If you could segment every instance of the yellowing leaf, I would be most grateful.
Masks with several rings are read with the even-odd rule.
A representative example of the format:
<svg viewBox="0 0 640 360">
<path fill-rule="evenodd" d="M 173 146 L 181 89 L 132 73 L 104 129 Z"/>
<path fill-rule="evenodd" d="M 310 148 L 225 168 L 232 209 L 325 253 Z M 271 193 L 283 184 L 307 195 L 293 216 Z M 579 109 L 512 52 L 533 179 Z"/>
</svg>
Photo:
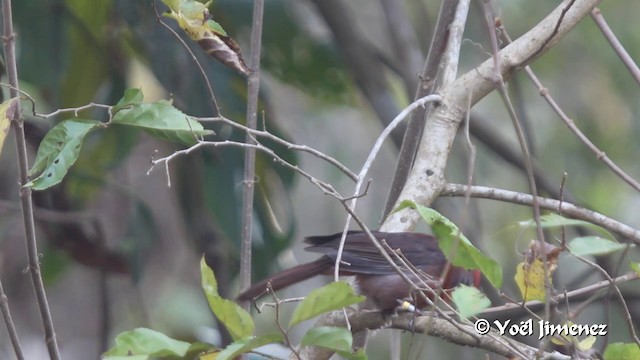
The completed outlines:
<svg viewBox="0 0 640 360">
<path fill-rule="evenodd" d="M 171 8 L 165 15 L 176 20 L 178 24 L 192 40 L 196 41 L 201 48 L 211 56 L 227 66 L 239 72 L 244 75 L 248 75 L 251 72 L 244 62 L 238 44 L 230 37 L 227 34 L 220 24 L 212 20 L 208 8 L 208 4 L 203 4 L 194 0 L 162 0 Z"/>
<path fill-rule="evenodd" d="M 524 301 L 537 300 L 545 301 L 546 297 L 544 274 L 544 267 L 543 262 L 536 258 L 531 264 L 524 262 L 518 264 L 516 271 L 515 279 Z M 549 271 L 549 282 L 551 282 L 551 271 Z"/>
<path fill-rule="evenodd" d="M 217 356 L 220 352 L 221 351 L 214 351 L 199 355 L 198 359 L 201 360 L 216 360 Z"/>
<path fill-rule="evenodd" d="M 9 131 L 11 122 L 16 116 L 17 106 L 19 98 L 16 97 L 8 100 L 0 104 L 0 153 L 1 155 L 4 142 Z"/>
<path fill-rule="evenodd" d="M 591 349 L 595 343 L 595 342 L 597 338 L 594 336 L 588 336 L 588 337 L 584 339 L 578 343 L 578 348 L 583 351 Z"/>
</svg>

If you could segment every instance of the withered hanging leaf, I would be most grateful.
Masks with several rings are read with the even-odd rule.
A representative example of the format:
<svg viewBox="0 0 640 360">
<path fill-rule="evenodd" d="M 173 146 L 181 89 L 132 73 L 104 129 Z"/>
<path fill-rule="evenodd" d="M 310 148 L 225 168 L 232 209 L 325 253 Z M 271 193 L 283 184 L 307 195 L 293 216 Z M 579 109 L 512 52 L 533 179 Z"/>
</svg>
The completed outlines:
<svg viewBox="0 0 640 360">
<path fill-rule="evenodd" d="M 199 40 L 198 43 L 202 49 L 203 49 L 210 55 L 227 66 L 236 70 L 245 75 L 249 75 L 250 71 L 246 66 L 240 52 L 240 49 L 237 43 L 230 37 L 222 35 L 215 35 L 211 36 L 207 36 Z"/>
<path fill-rule="evenodd" d="M 190 38 L 198 43 L 198 45 L 210 55 L 227 66 L 247 76 L 251 72 L 244 62 L 238 45 L 233 39 L 229 37 L 220 24 L 211 19 L 211 16 L 207 7 L 209 3 L 204 4 L 194 0 L 162 0 L 170 9 L 164 15 L 175 19 L 180 27 L 188 34 Z"/>
</svg>

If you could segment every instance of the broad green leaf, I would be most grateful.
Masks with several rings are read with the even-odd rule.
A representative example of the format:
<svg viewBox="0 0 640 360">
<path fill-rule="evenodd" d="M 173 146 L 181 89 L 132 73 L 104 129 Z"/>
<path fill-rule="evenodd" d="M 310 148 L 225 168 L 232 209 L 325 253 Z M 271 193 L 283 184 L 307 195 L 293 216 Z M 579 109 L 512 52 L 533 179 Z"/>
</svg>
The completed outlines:
<svg viewBox="0 0 640 360">
<path fill-rule="evenodd" d="M 255 325 L 249 313 L 236 303 L 232 301 L 223 298 L 218 295 L 217 284 L 214 273 L 206 264 L 203 256 L 201 263 L 202 286 L 209 304 L 210 308 L 216 317 L 227 329 L 234 340 L 242 339 L 252 335 L 255 330 Z"/>
<path fill-rule="evenodd" d="M 358 303 L 364 300 L 365 296 L 358 296 L 350 285 L 342 281 L 336 281 L 317 289 L 313 290 L 296 308 L 292 316 L 289 327 L 295 326 L 301 322 L 312 318 L 320 314 L 338 309 Z"/>
<path fill-rule="evenodd" d="M 452 298 L 457 308 L 461 318 L 468 318 L 477 314 L 491 305 L 491 301 L 479 290 L 471 286 L 461 285 L 452 292 Z"/>
<path fill-rule="evenodd" d="M 284 341 L 284 336 L 280 333 L 271 333 L 258 336 L 241 339 L 229 345 L 215 357 L 215 360 L 222 360 L 233 359 L 239 355 L 249 352 L 256 348 L 273 343 L 280 343 Z"/>
<path fill-rule="evenodd" d="M 503 275 L 501 266 L 496 261 L 481 253 L 462 233 L 454 223 L 433 209 L 415 203 L 412 201 L 404 200 L 395 211 L 410 207 L 417 210 L 423 219 L 432 229 L 439 242 L 439 246 L 447 258 L 453 265 L 462 267 L 466 269 L 479 269 L 491 283 L 495 288 L 501 288 Z"/>
<path fill-rule="evenodd" d="M 180 142 L 186 145 L 192 145 L 197 143 L 197 137 L 212 134 L 212 130 L 205 130 L 199 122 L 174 107 L 168 101 L 159 101 L 159 102 L 143 104 L 133 104 L 129 107 L 120 110 L 113 116 L 112 123 L 138 127 L 155 137 L 165 140 Z"/>
<path fill-rule="evenodd" d="M 625 249 L 628 246 L 633 248 L 636 244 L 621 244 L 614 241 L 596 236 L 587 236 L 583 237 L 579 237 L 575 238 L 569 242 L 569 248 L 572 253 L 579 256 L 600 255 L 604 255 Z"/>
<path fill-rule="evenodd" d="M 25 185 L 31 187 L 35 190 L 43 190 L 59 183 L 64 177 L 70 168 L 75 162 L 79 155 L 83 140 L 87 133 L 99 126 L 100 122 L 92 120 L 79 119 L 76 118 L 63 121 L 47 132 L 39 147 L 34 164 L 29 173 L 29 177 L 39 173 L 40 175 Z"/>
<path fill-rule="evenodd" d="M 16 97 L 8 100 L 0 104 L 0 155 L 2 152 L 3 145 L 10 128 L 11 122 L 17 114 L 16 114 L 19 98 Z"/>
<path fill-rule="evenodd" d="M 605 360 L 635 360 L 640 359 L 640 345 L 633 343 L 613 343 L 608 345 L 603 355 Z"/>
<path fill-rule="evenodd" d="M 181 341 L 173 339 L 159 332 L 145 328 L 139 328 L 134 330 L 121 333 L 116 337 L 115 342 L 117 344 L 103 355 L 103 359 L 112 360 L 117 359 L 117 356 L 128 356 L 136 355 L 141 356 L 132 358 L 126 357 L 126 359 L 148 359 L 166 356 L 184 356 L 190 348 L 191 344 Z"/>
<path fill-rule="evenodd" d="M 340 327 L 313 327 L 302 337 L 300 344 L 302 346 L 316 346 L 338 351 L 344 351 L 348 352 L 351 350 L 352 342 L 352 334 L 348 329 Z"/>
<path fill-rule="evenodd" d="M 640 274 L 640 262 L 631 262 L 630 265 L 631 269 L 637 273 L 639 276 Z"/>
</svg>

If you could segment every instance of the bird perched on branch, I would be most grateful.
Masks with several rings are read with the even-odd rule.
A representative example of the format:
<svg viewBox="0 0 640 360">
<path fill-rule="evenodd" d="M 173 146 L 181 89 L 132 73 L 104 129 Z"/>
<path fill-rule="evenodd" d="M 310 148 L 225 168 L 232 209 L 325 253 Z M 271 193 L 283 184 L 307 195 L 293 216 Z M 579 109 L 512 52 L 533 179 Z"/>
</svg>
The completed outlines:
<svg viewBox="0 0 640 360">
<path fill-rule="evenodd" d="M 366 233 L 359 231 L 350 231 L 346 237 L 339 272 L 340 276 L 354 276 L 359 293 L 365 296 L 377 309 L 384 310 L 396 309 L 399 300 L 410 298 L 414 292 L 411 286 L 385 258 L 374 245 Z M 481 273 L 477 270 L 469 270 L 451 265 L 447 267 L 447 259 L 439 247 L 437 238 L 426 234 L 409 232 L 391 233 L 374 231 L 373 235 L 380 241 L 384 240 L 392 250 L 417 270 L 417 274 L 405 266 L 399 265 L 409 279 L 423 289 L 425 285 L 434 290 L 440 287 L 445 291 L 462 284 L 479 287 Z M 239 301 L 252 300 L 266 293 L 269 284 L 274 291 L 281 289 L 318 275 L 333 275 L 342 232 L 331 235 L 306 237 L 305 242 L 311 244 L 304 250 L 324 254 L 318 259 L 277 273 L 253 285 L 238 296 Z M 424 300 L 416 296 L 417 308 L 426 306 Z M 433 292 L 425 291 L 427 296 L 433 300 Z M 391 259 L 399 259 L 396 255 L 390 253 Z M 447 269 L 446 276 L 442 276 Z"/>
</svg>

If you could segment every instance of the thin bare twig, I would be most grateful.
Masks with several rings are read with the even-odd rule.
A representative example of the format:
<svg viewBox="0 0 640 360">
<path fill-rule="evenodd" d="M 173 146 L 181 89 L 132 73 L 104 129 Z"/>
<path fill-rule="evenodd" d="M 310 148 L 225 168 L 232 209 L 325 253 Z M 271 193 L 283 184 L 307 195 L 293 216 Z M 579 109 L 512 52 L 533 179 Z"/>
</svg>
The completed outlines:
<svg viewBox="0 0 640 360">
<path fill-rule="evenodd" d="M 186 149 L 179 150 L 174 152 L 168 156 L 156 159 L 151 159 L 151 167 L 147 172 L 147 176 L 157 164 L 164 164 L 167 177 L 168 177 L 168 186 L 171 186 L 170 175 L 168 168 L 170 162 L 180 156 L 185 155 L 201 147 L 214 147 L 233 146 L 248 149 L 255 149 L 265 153 L 277 162 L 286 167 L 300 174 L 306 178 L 312 183 L 320 188 L 326 195 L 331 195 L 341 200 L 344 198 L 329 183 L 319 180 L 297 166 L 291 164 L 280 157 L 271 149 L 259 143 L 251 144 L 227 140 L 218 142 L 202 141 Z"/>
<path fill-rule="evenodd" d="M 20 186 L 20 195 L 25 235 L 25 241 L 29 266 L 28 268 L 45 333 L 45 341 L 51 360 L 60 360 L 60 355 L 53 323 L 41 274 L 35 229 L 31 188 L 22 186 L 28 182 L 28 165 L 27 148 L 23 120 L 21 116 L 20 103 L 16 103 L 15 119 L 12 119 L 11 124 L 15 135 L 19 170 Z M 13 27 L 11 0 L 2 0 L 3 40 L 7 74 L 11 87 L 10 94 L 11 98 L 19 97 L 18 76 L 15 49 L 15 35 Z"/>
<path fill-rule="evenodd" d="M 588 294 L 590 294 L 600 290 L 608 288 L 612 284 L 618 284 L 634 280 L 638 280 L 640 276 L 635 272 L 630 272 L 626 274 L 612 279 L 612 281 L 608 280 L 603 280 L 590 285 L 555 296 L 549 299 L 552 302 L 559 302 Z M 543 305 L 543 302 L 537 300 L 533 300 L 525 303 L 514 301 L 511 303 L 486 309 L 477 316 L 486 316 L 488 315 L 497 316 L 502 313 L 521 307 L 532 308 Z"/>
<path fill-rule="evenodd" d="M 267 292 L 271 294 L 275 304 L 274 308 L 275 310 L 276 324 L 282 334 L 283 334 L 286 346 L 288 346 L 297 359 L 302 359 L 299 353 L 294 346 L 291 341 L 289 337 L 288 331 L 285 329 L 280 320 L 280 306 L 283 302 L 277 297 L 270 283 L 267 283 Z"/>
<path fill-rule="evenodd" d="M 271 133 L 265 129 L 264 130 L 252 129 L 226 118 L 222 116 L 214 117 L 194 118 L 203 122 L 209 121 L 214 122 L 221 122 L 243 131 L 256 137 L 264 137 L 280 144 L 288 148 L 288 149 L 306 152 L 326 161 L 337 168 L 354 181 L 357 181 L 357 175 L 343 164 L 334 158 L 318 150 L 308 146 L 295 144 L 285 140 Z"/>
<path fill-rule="evenodd" d="M 507 109 L 519 142 L 523 156 L 529 186 L 533 201 L 532 206 L 538 241 L 545 243 L 544 234 L 540 218 L 540 207 L 538 201 L 538 192 L 533 169 L 533 163 L 528 143 L 519 119 L 510 98 L 502 76 L 498 70 L 500 66 L 498 53 L 499 51 L 497 37 L 494 26 L 495 20 L 489 0 L 483 0 L 483 6 L 487 23 L 488 32 L 490 36 L 494 63 L 494 70 L 492 79 L 495 83 L 497 89 Z M 543 250 L 542 255 L 545 296 L 549 298 L 551 294 L 552 284 L 550 280 L 550 271 L 548 265 L 546 252 Z M 548 41 L 555 35 L 566 12 L 567 11 L 563 10 L 559 20 L 551 35 L 548 40 L 540 46 L 538 52 L 542 50 Z M 545 302 L 545 320 L 549 321 L 551 314 L 551 302 Z M 538 351 L 541 355 L 549 340 L 545 338 L 540 341 Z M 532 53 L 532 58 L 537 53 Z"/>
<path fill-rule="evenodd" d="M 5 295 L 1 279 L 0 281 L 0 311 L 2 314 L 13 349 L 18 360 L 24 360 L 24 357 L 18 336 L 15 326 L 13 322 L 7 296 Z"/>
<path fill-rule="evenodd" d="M 618 56 L 622 61 L 638 84 L 640 84 L 640 69 L 634 61 L 608 25 L 599 8 L 595 7 L 591 12 L 591 16 L 594 21 Z"/>
<path fill-rule="evenodd" d="M 634 324 L 626 302 L 620 290 L 608 273 L 602 267 L 590 260 L 580 255 L 572 254 L 574 256 L 579 260 L 587 264 L 602 274 L 610 284 L 609 291 L 610 291 L 612 287 L 615 291 L 619 301 L 622 306 L 624 310 L 625 318 L 631 336 L 635 342 L 640 347 L 640 340 L 637 335 L 634 328 Z"/>
<path fill-rule="evenodd" d="M 543 85 L 530 67 L 531 66 L 526 66 L 525 71 L 531 80 L 538 89 L 540 94 L 548 103 L 551 107 L 559 116 L 578 139 L 582 142 L 595 154 L 597 159 L 601 161 L 625 182 L 637 191 L 640 191 L 640 183 L 626 173 L 589 139 L 576 125 L 574 121 L 566 114 L 549 93 L 549 92 Z M 503 26 L 499 29 L 505 40 L 510 42 L 511 40 Z"/>
<path fill-rule="evenodd" d="M 173 30 L 170 26 L 163 21 L 156 7 L 155 0 L 151 2 L 155 12 L 157 20 L 160 24 L 171 32 L 176 39 L 180 42 L 183 47 L 190 55 L 201 75 L 208 90 L 212 106 L 214 111 L 213 115 L 217 116 L 221 115 L 220 109 L 218 105 L 217 101 L 208 76 L 206 72 L 194 53 L 184 40 L 180 36 L 177 32 Z"/>
</svg>

